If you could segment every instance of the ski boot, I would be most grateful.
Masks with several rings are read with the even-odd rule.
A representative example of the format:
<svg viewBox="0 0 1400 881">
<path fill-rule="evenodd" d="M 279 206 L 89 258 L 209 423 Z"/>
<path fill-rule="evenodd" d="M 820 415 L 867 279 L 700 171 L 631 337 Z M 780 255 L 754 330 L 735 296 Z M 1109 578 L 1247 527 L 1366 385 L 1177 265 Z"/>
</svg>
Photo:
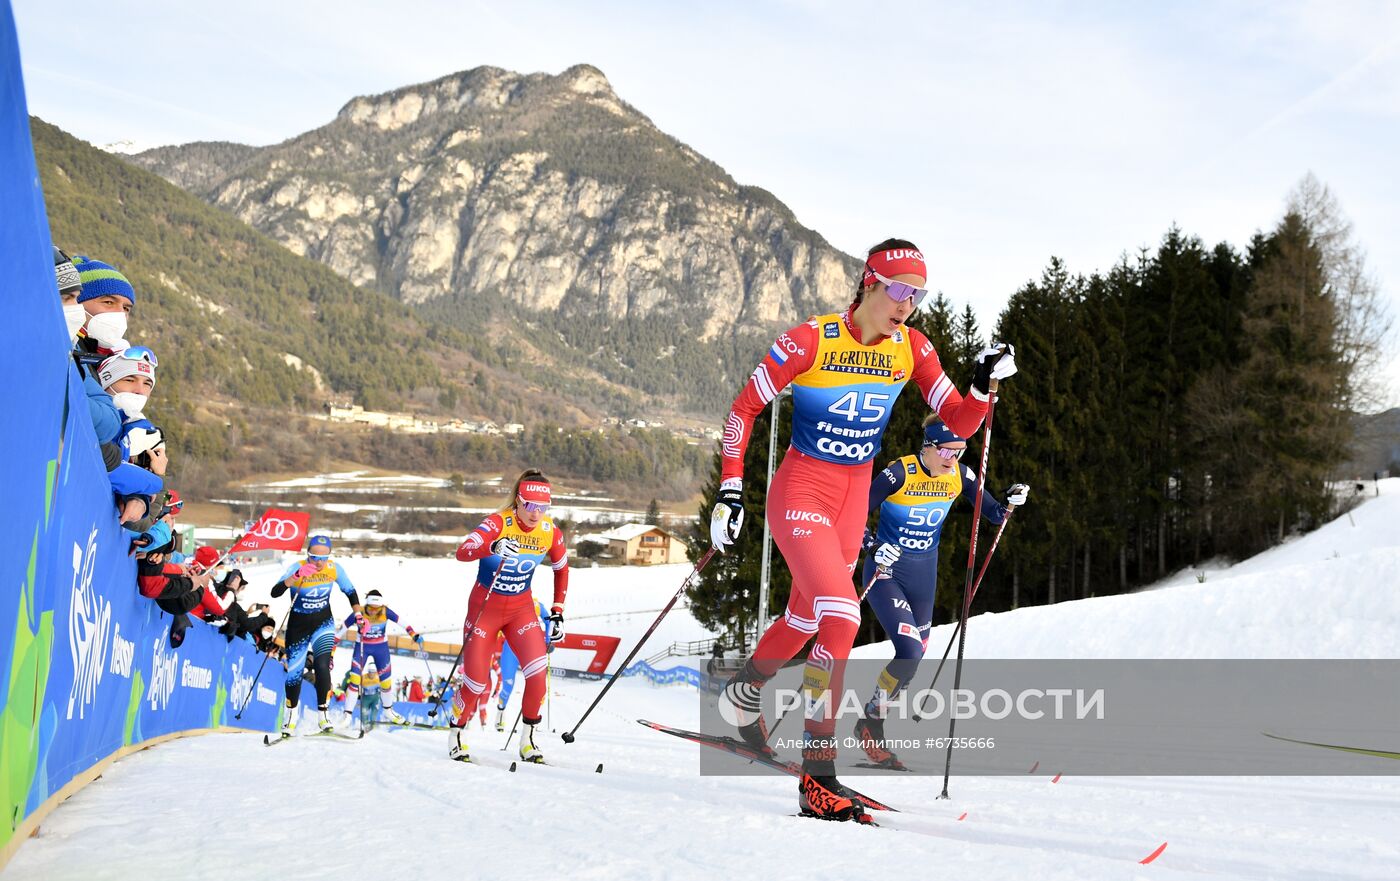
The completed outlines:
<svg viewBox="0 0 1400 881">
<path fill-rule="evenodd" d="M 544 764 L 543 752 L 536 746 L 533 735 L 539 720 L 533 723 L 526 721 L 522 733 L 520 742 L 519 753 L 521 760 L 531 763 Z"/>
<path fill-rule="evenodd" d="M 467 742 L 462 728 L 449 727 L 449 758 L 456 761 L 469 763 L 471 760 L 469 755 Z"/>
<path fill-rule="evenodd" d="M 775 756 L 775 752 L 768 744 L 769 732 L 761 711 L 761 689 L 768 679 L 759 672 L 750 658 L 736 675 L 726 683 L 719 699 L 721 716 L 736 726 L 741 741 L 756 751 L 769 756 Z"/>
<path fill-rule="evenodd" d="M 282 738 L 288 738 L 293 736 L 296 728 L 297 722 L 294 714 L 295 710 L 288 710 L 280 732 Z"/>
<path fill-rule="evenodd" d="M 409 721 L 390 706 L 391 707 L 384 707 L 383 711 L 389 723 L 397 725 L 408 725 Z"/>
<path fill-rule="evenodd" d="M 329 733 L 334 731 L 334 726 L 329 717 L 327 708 L 318 708 L 318 717 L 317 722 L 319 733 Z"/>
<path fill-rule="evenodd" d="M 836 752 L 833 739 L 809 739 L 803 750 L 803 769 L 799 784 L 799 809 L 802 816 L 835 821 L 853 820 L 865 824 L 873 824 L 873 820 L 855 794 L 836 779 L 834 764 Z"/>
<path fill-rule="evenodd" d="M 883 728 L 884 719 L 867 714 L 856 720 L 854 735 L 866 755 L 874 765 L 887 769 L 903 771 L 907 769 L 894 753 L 885 747 L 885 734 Z"/>
<path fill-rule="evenodd" d="M 354 725 L 354 710 L 346 709 L 342 714 L 337 727 L 346 730 L 351 730 Z"/>
<path fill-rule="evenodd" d="M 505 732 L 504 717 L 505 710 L 503 707 L 499 707 L 497 713 L 495 727 L 497 731 L 503 733 Z"/>
</svg>

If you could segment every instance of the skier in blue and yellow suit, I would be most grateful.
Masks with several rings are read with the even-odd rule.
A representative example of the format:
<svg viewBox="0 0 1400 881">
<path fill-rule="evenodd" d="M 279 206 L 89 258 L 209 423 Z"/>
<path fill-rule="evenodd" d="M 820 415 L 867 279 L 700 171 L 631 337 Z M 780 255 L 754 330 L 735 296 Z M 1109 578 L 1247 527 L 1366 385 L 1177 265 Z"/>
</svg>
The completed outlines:
<svg viewBox="0 0 1400 881">
<path fill-rule="evenodd" d="M 863 583 L 874 581 L 867 597 L 895 651 L 895 657 L 877 678 L 876 690 L 854 732 L 872 762 L 888 767 L 902 767 L 897 758 L 883 746 L 883 722 L 888 704 L 907 687 L 924 655 L 931 627 L 937 582 L 939 538 L 949 512 L 960 495 L 975 503 L 979 490 L 976 472 L 961 462 L 967 443 L 935 415 L 925 419 L 923 444 L 919 455 L 907 455 L 891 463 L 871 481 L 869 512 L 880 512 L 875 534 L 867 533 Z M 982 490 L 981 515 L 993 524 L 1002 524 L 1011 508 L 1025 503 L 1029 488 L 1017 483 L 1007 490 L 1005 505 Z M 886 568 L 877 574 L 878 565 Z"/>
<path fill-rule="evenodd" d="M 282 734 L 289 737 L 294 730 L 303 674 L 308 654 L 312 657 L 318 704 L 318 727 L 324 732 L 333 728 L 327 714 L 329 697 L 332 686 L 330 668 L 335 641 L 335 620 L 331 611 L 332 594 L 337 588 L 346 595 L 355 614 L 362 613 L 359 598 L 344 569 L 330 559 L 331 541 L 327 535 L 312 535 L 309 540 L 306 557 L 291 564 L 271 590 L 273 599 L 290 590 L 293 597 L 286 630 L 286 709 Z"/>
<path fill-rule="evenodd" d="M 392 679 L 392 662 L 388 640 L 388 624 L 395 623 L 422 649 L 424 641 L 412 626 L 402 621 L 394 610 L 386 606 L 379 590 L 372 589 L 365 595 L 363 614 L 353 613 L 342 622 L 343 629 L 358 628 L 358 639 L 352 658 L 352 663 L 345 694 L 343 724 L 349 725 L 353 718 L 356 702 L 362 686 L 361 679 L 367 664 L 372 664 L 375 671 L 381 706 L 390 722 L 397 724 L 407 724 L 407 720 L 393 708 Z"/>
</svg>

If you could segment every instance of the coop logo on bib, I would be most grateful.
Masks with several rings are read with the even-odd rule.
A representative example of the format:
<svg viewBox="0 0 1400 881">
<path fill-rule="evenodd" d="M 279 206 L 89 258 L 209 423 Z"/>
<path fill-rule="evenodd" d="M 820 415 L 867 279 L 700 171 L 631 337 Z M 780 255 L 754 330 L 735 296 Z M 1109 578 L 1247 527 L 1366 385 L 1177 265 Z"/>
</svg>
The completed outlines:
<svg viewBox="0 0 1400 881">
<path fill-rule="evenodd" d="M 819 451 L 839 457 L 863 460 L 874 454 L 875 446 L 872 442 L 860 443 L 847 443 L 843 441 L 836 441 L 822 436 L 817 442 L 816 446 Z"/>
</svg>

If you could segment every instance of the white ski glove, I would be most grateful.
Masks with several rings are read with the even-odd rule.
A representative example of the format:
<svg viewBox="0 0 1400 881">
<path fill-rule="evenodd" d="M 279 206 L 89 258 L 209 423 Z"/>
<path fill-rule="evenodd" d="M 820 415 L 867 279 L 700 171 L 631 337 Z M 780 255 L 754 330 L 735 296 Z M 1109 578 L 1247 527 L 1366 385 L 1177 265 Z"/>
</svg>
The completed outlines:
<svg viewBox="0 0 1400 881">
<path fill-rule="evenodd" d="M 890 543 L 884 543 L 879 546 L 875 553 L 874 558 L 878 567 L 885 569 L 890 569 L 897 563 L 900 558 L 902 551 L 898 546 Z"/>
<path fill-rule="evenodd" d="M 1017 371 L 1014 348 L 1010 343 L 995 343 L 980 352 L 977 356 L 972 383 L 972 394 L 980 400 L 987 400 L 989 396 L 990 381 L 994 379 L 999 381 L 1014 375 Z"/>
<path fill-rule="evenodd" d="M 506 558 L 512 558 L 519 554 L 520 547 L 518 541 L 512 538 L 499 538 L 490 544 L 490 549 L 493 554 Z"/>
<path fill-rule="evenodd" d="M 1008 507 L 1017 507 L 1025 504 L 1027 500 L 1030 489 L 1027 484 L 1019 483 L 1013 485 L 1006 490 L 1006 500 L 1005 502 Z"/>
<path fill-rule="evenodd" d="M 710 526 L 712 546 L 722 552 L 737 539 L 744 517 L 744 510 L 742 502 L 742 481 L 738 478 L 728 478 L 722 482 L 711 517 Z"/>
</svg>

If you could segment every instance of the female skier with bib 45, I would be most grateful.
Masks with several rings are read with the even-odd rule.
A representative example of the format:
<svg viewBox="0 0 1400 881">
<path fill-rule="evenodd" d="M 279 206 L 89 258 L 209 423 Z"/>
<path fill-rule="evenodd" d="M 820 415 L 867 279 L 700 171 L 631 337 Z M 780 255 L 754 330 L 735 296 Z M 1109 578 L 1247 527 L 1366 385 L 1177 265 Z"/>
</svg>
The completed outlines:
<svg viewBox="0 0 1400 881">
<path fill-rule="evenodd" d="M 989 347 L 978 356 L 970 396 L 964 399 L 943 371 L 934 348 L 922 333 L 903 324 L 926 296 L 927 269 L 922 253 L 908 240 L 888 239 L 870 249 L 851 305 L 843 312 L 819 316 L 780 335 L 735 401 L 723 429 L 721 486 L 711 520 L 712 544 L 721 551 L 736 539 L 743 519 L 742 486 L 743 459 L 755 416 L 786 386 L 793 386 L 792 444 L 767 491 L 766 516 L 776 543 L 792 573 L 792 589 L 785 613 L 762 635 L 752 657 L 724 689 L 720 707 L 749 745 L 766 751 L 767 731 L 761 713 L 760 692 L 764 683 L 815 636 L 804 672 L 804 690 L 808 701 L 798 805 L 804 814 L 835 820 L 868 820 L 868 815 L 835 776 L 834 706 L 839 705 L 843 669 L 860 623 L 860 606 L 852 578 L 864 530 L 872 469 L 895 400 L 905 383 L 913 379 L 925 401 L 959 434 L 967 437 L 979 427 L 987 410 L 991 378 L 1004 379 L 1017 370 L 1011 346 Z"/>
</svg>

